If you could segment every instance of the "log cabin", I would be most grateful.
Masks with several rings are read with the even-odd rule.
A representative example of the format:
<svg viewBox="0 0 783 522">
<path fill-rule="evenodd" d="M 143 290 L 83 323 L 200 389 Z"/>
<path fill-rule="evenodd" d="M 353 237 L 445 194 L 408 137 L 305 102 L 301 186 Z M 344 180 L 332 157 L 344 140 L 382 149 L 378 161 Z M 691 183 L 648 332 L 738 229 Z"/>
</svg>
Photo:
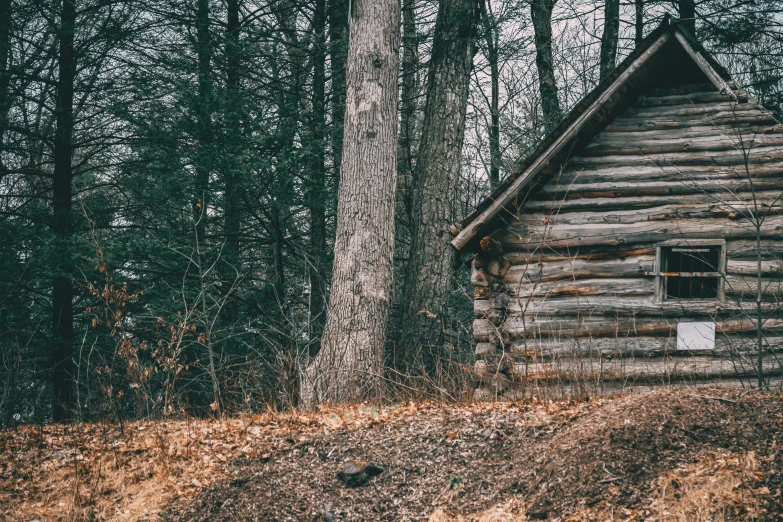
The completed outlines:
<svg viewBox="0 0 783 522">
<path fill-rule="evenodd" d="M 779 380 L 782 372 L 783 318 L 781 314 L 783 241 L 783 127 L 770 112 L 734 83 L 725 69 L 676 21 L 667 19 L 566 116 L 525 161 L 463 220 L 451 226 L 452 246 L 462 255 L 473 255 L 471 278 L 474 294 L 475 375 L 480 397 L 514 396 L 541 384 L 561 383 L 569 387 L 597 386 L 670 385 L 714 381 L 757 385 L 759 378 Z"/>
</svg>

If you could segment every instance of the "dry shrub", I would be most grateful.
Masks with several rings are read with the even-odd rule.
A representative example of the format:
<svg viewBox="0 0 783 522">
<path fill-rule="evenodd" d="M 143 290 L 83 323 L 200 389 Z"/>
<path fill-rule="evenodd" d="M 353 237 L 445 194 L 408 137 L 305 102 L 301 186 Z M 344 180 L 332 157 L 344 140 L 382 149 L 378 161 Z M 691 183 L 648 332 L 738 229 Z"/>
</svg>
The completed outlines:
<svg viewBox="0 0 783 522">
<path fill-rule="evenodd" d="M 748 452 L 740 455 L 727 454 L 701 459 L 698 463 L 676 470 L 658 479 L 656 495 L 653 499 L 650 510 L 660 522 L 720 522 L 736 520 L 759 519 L 764 513 L 761 499 L 770 493 L 766 487 L 756 487 L 763 476 L 758 470 L 759 463 L 754 452 Z"/>
</svg>

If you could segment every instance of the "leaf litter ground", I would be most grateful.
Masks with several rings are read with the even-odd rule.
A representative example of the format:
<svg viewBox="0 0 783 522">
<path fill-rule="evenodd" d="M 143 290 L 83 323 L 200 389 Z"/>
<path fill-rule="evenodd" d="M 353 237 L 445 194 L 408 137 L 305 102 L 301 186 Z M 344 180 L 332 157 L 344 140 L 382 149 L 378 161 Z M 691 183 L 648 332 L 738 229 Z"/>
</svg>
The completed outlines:
<svg viewBox="0 0 783 522">
<path fill-rule="evenodd" d="M 217 421 L 127 423 L 122 434 L 117 426 L 21 428 L 0 433 L 0 515 L 10 520 L 234 521 L 451 520 L 505 521 L 524 520 L 783 520 L 783 397 L 775 394 L 711 388 L 688 388 L 610 399 L 452 405 L 413 404 L 377 408 L 369 406 L 327 408 L 311 413 L 271 414 Z M 386 469 L 364 486 L 349 489 L 336 476 L 347 463 L 363 460 Z"/>
</svg>

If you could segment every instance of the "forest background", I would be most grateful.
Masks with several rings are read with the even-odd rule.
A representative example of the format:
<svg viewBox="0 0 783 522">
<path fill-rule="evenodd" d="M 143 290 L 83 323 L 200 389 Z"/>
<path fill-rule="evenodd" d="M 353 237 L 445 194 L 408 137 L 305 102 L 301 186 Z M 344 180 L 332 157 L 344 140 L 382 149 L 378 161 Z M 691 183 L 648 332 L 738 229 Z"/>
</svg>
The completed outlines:
<svg viewBox="0 0 783 522">
<path fill-rule="evenodd" d="M 320 348 L 330 291 L 343 144 L 349 23 L 361 1 L 339 0 L 0 0 L 0 425 L 26 421 L 118 419 L 186 414 L 205 415 L 298 405 L 302 376 Z M 383 357 L 383 397 L 394 399 L 425 395 L 456 399 L 470 393 L 472 297 L 465 260 L 453 258 L 445 231 L 433 226 L 426 202 L 439 193 L 438 221 L 451 224 L 467 214 L 598 81 L 668 14 L 678 17 L 752 95 L 780 116 L 783 43 L 781 4 L 774 0 L 595 1 L 591 0 L 402 0 L 400 26 L 397 173 L 394 234 L 393 297 Z M 437 93 L 465 92 L 452 120 L 438 116 Z M 445 264 L 435 271 L 427 260 Z"/>
</svg>

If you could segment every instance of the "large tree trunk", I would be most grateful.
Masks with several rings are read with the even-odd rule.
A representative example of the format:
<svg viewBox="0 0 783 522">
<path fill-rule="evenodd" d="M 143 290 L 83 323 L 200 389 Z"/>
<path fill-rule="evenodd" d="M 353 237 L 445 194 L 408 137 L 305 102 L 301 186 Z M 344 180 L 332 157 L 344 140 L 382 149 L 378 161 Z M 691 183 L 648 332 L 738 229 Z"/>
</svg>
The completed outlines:
<svg viewBox="0 0 783 522">
<path fill-rule="evenodd" d="M 619 8 L 620 4 L 619 0 L 605 0 L 605 12 L 604 27 L 601 42 L 600 69 L 600 80 L 604 79 L 613 71 L 615 67 L 617 51 L 619 30 Z"/>
<path fill-rule="evenodd" d="M 551 19 L 556 0 L 532 0 L 531 5 L 531 12 L 534 31 L 536 54 L 536 60 L 545 130 L 549 132 L 561 121 L 562 114 L 559 102 L 553 61 L 552 42 L 552 28 Z"/>
<path fill-rule="evenodd" d="M 76 17 L 75 0 L 63 0 L 59 38 L 58 77 L 56 104 L 56 128 L 54 149 L 53 196 L 53 230 L 55 238 L 53 289 L 52 293 L 53 311 L 53 344 L 52 359 L 53 418 L 56 422 L 72 420 L 74 415 L 75 385 L 74 377 L 75 365 L 73 358 L 74 339 L 73 318 L 73 293 L 72 276 L 73 264 L 71 246 L 73 229 L 71 212 L 73 171 L 72 165 L 74 117 L 73 113 L 74 85 L 76 70 L 76 58 L 74 46 L 74 36 Z"/>
<path fill-rule="evenodd" d="M 432 374 L 443 344 L 454 263 L 454 251 L 449 242 L 448 227 L 453 220 L 452 207 L 455 188 L 459 173 L 476 24 L 477 20 L 476 3 L 471 0 L 441 0 L 436 21 L 429 72 L 421 141 L 413 184 L 412 227 L 412 241 L 403 294 L 401 320 L 397 333 L 402 344 L 398 352 L 403 354 L 406 364 L 424 368 L 428 374 Z"/>
<path fill-rule="evenodd" d="M 302 400 L 309 405 L 327 401 L 349 401 L 362 399 L 375 391 L 379 385 L 383 350 L 393 287 L 392 279 L 397 139 L 397 93 L 400 9 L 398 0 L 354 0 L 350 24 L 343 162 L 340 176 L 335 254 L 327 321 L 319 352 L 308 368 L 302 386 Z"/>
<path fill-rule="evenodd" d="M 310 274 L 310 312 L 311 316 L 310 353 L 314 354 L 320 345 L 320 339 L 325 312 L 326 284 L 322 275 L 327 265 L 326 238 L 326 201 L 327 197 L 325 151 L 325 91 L 326 79 L 325 75 L 326 55 L 326 11 L 325 0 L 315 0 L 315 7 L 313 19 L 314 46 L 313 65 L 312 115 L 310 119 L 311 161 L 306 197 L 310 216 L 310 255 L 312 263 Z"/>
<path fill-rule="evenodd" d="M 483 27 L 487 49 L 487 57 L 490 67 L 491 92 L 490 105 L 489 145 L 490 151 L 490 183 L 492 190 L 499 184 L 501 159 L 499 128 L 499 54 L 498 45 L 499 33 L 497 24 L 485 0 L 481 0 L 480 5 Z"/>
</svg>

